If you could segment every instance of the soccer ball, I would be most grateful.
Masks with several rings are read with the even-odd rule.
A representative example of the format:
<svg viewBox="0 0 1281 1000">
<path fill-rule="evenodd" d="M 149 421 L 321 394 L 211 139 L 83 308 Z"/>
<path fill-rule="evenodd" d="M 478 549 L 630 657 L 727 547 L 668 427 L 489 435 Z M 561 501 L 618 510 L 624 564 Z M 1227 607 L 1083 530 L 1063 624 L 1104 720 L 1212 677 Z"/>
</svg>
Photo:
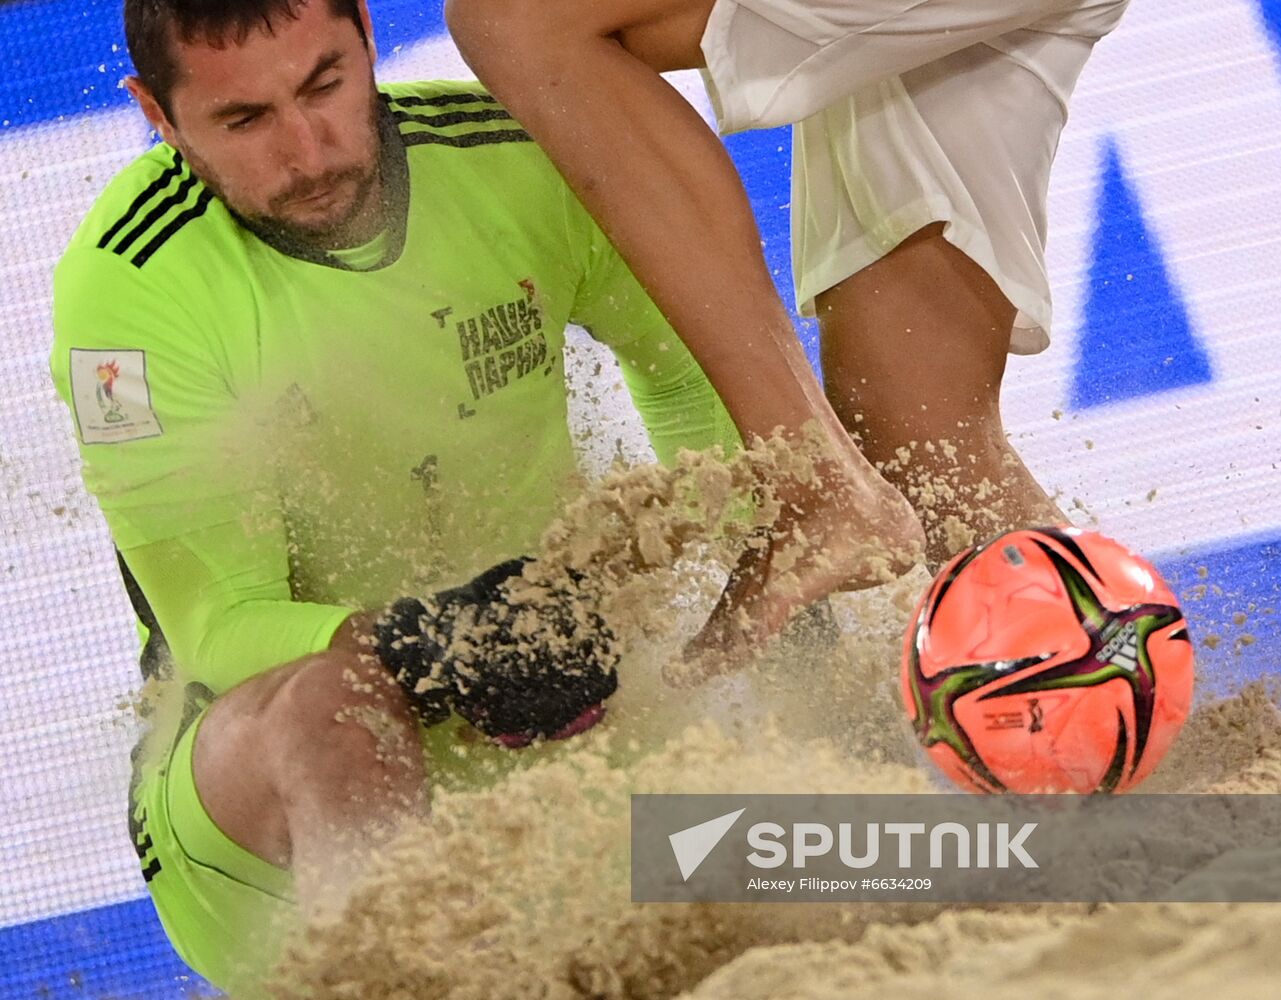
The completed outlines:
<svg viewBox="0 0 1281 1000">
<path fill-rule="evenodd" d="M 1103 535 L 1064 527 L 1009 532 L 958 554 L 936 577 L 921 600 L 905 636 L 901 675 L 902 695 L 918 741 L 945 774 L 964 789 L 981 792 L 1124 792 L 1144 781 L 1172 745 L 1189 711 L 1193 689 L 1193 650 L 1184 618 L 1172 591 L 1148 562 Z"/>
</svg>

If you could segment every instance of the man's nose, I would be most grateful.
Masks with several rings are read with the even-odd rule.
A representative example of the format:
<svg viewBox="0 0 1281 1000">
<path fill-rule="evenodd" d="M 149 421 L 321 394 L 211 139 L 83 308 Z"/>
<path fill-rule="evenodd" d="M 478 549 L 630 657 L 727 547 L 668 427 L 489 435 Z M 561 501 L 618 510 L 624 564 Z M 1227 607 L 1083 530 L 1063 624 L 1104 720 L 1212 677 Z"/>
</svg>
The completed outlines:
<svg viewBox="0 0 1281 1000">
<path fill-rule="evenodd" d="M 281 117 L 277 154 L 279 162 L 293 172 L 306 177 L 314 177 L 324 172 L 326 164 L 325 149 L 327 142 L 327 131 L 322 120 L 317 116 L 308 114 L 301 108 L 295 106 L 286 110 Z"/>
</svg>

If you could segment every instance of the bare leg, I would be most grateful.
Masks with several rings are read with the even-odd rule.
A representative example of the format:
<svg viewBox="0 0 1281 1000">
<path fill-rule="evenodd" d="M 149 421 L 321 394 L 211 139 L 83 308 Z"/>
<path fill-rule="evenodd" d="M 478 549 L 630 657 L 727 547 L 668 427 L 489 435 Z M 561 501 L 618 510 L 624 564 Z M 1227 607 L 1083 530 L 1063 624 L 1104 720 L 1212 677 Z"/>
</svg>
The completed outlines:
<svg viewBox="0 0 1281 1000">
<path fill-rule="evenodd" d="M 614 35 L 621 33 L 661 68 L 701 63 L 698 42 L 711 2 L 680 3 L 673 0 L 524 5 L 457 0 L 447 6 L 450 27 L 468 63 L 542 145 L 630 263 L 711 377 L 745 436 L 768 437 L 776 426 L 796 429 L 815 416 L 826 419 L 836 438 L 840 424 L 823 400 L 765 265 L 751 208 L 724 146 L 685 100 Z M 671 29 L 634 27 L 640 18 L 667 23 L 678 16 L 688 36 Z"/>
<path fill-rule="evenodd" d="M 1000 416 L 999 397 L 1015 311 L 986 272 L 943 238 L 941 223 L 918 232 L 885 257 L 818 297 L 826 391 L 835 409 L 867 455 L 912 502 L 926 529 L 929 561 L 937 566 L 974 537 L 981 539 L 1004 529 L 1067 521 L 1031 475 L 1007 441 Z"/>
<path fill-rule="evenodd" d="M 293 869 L 299 902 L 310 910 L 340 902 L 364 852 L 388 834 L 402 817 L 421 811 L 425 798 L 425 779 L 416 723 L 405 699 L 381 666 L 344 651 L 332 650 L 285 665 L 243 683 L 216 700 L 198 730 L 194 752 L 194 773 L 198 792 L 213 822 L 234 842 L 271 863 Z"/>
<path fill-rule="evenodd" d="M 455 1 L 446 6 L 450 27 L 469 64 L 543 146 L 678 330 L 719 392 L 746 441 L 768 437 L 778 428 L 794 439 L 815 420 L 827 445 L 821 488 L 791 486 L 785 497 L 792 505 L 778 529 L 790 538 L 798 527 L 808 546 L 786 587 L 773 586 L 769 551 L 748 553 L 706 633 L 709 644 L 737 647 L 781 629 L 791 612 L 845 584 L 878 583 L 887 571 L 902 572 L 918 559 L 923 536 L 908 504 L 858 453 L 822 394 L 766 267 L 749 202 L 724 147 L 684 99 L 653 70 L 690 67 L 702 62 L 698 45 L 712 0 L 537 4 Z"/>
</svg>

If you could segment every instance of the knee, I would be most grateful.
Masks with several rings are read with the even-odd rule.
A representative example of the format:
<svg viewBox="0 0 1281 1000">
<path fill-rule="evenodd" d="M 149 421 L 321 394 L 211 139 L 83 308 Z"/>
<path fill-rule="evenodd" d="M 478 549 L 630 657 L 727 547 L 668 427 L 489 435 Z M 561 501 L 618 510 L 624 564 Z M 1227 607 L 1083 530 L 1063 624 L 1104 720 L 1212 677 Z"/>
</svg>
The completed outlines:
<svg viewBox="0 0 1281 1000">
<path fill-rule="evenodd" d="M 530 0 L 446 0 L 444 7 L 445 23 L 457 47 L 472 67 L 482 63 L 489 73 L 504 69 L 515 70 L 541 56 L 550 59 L 558 57 L 565 47 L 586 36 L 611 34 L 612 29 L 601 23 L 602 13 L 593 0 L 564 0 L 551 4 Z"/>
<path fill-rule="evenodd" d="M 471 62 L 473 57 L 483 52 L 496 19 L 501 20 L 502 8 L 507 5 L 508 0 L 446 0 L 443 11 L 446 26 L 454 42 L 462 54 Z"/>
<path fill-rule="evenodd" d="M 272 761 L 287 773 L 300 767 L 317 768 L 328 758 L 353 767 L 376 748 L 380 735 L 413 733 L 415 723 L 409 703 L 382 666 L 358 657 L 331 651 L 304 660 L 269 696 L 258 717 Z"/>
<path fill-rule="evenodd" d="M 525 34 L 545 23 L 549 15 L 542 5 L 525 0 L 445 0 L 444 17 L 447 28 L 460 51 L 469 57 L 482 52 L 496 41 Z"/>
</svg>

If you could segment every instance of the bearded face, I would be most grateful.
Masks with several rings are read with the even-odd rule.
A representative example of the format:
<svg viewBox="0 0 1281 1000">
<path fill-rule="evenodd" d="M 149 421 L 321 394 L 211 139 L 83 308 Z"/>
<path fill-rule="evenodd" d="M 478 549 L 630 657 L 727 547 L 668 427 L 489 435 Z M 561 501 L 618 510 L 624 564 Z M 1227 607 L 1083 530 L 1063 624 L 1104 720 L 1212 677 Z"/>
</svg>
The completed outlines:
<svg viewBox="0 0 1281 1000">
<path fill-rule="evenodd" d="M 373 237 L 381 227 L 378 110 L 371 49 L 352 19 L 335 15 L 324 0 L 305 0 L 296 6 L 293 17 L 280 17 L 231 42 L 174 41 L 179 77 L 169 97 L 169 115 L 159 112 L 161 134 L 185 156 L 194 172 L 226 205 L 252 225 L 295 242 L 325 250 L 356 245 Z"/>
</svg>

